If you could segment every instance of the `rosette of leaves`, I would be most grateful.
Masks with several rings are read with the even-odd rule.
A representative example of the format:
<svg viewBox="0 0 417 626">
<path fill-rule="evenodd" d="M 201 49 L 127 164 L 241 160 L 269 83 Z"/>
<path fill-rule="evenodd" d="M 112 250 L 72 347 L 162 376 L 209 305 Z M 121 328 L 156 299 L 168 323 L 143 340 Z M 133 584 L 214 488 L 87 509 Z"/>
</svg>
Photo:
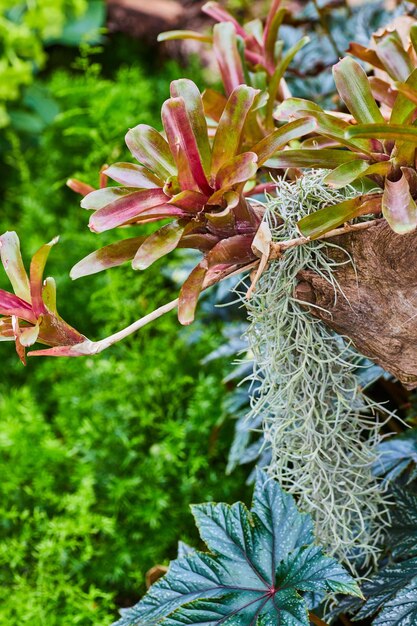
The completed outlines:
<svg viewBox="0 0 417 626">
<path fill-rule="evenodd" d="M 417 176 L 415 162 L 415 152 L 417 144 L 417 130 L 414 124 L 417 101 L 417 70 L 411 56 L 402 48 L 399 34 L 394 30 L 385 32 L 377 40 L 376 51 L 368 51 L 380 68 L 384 59 L 384 72 L 396 79 L 398 90 L 393 92 L 389 84 L 376 77 L 371 81 L 359 63 L 347 56 L 334 66 L 333 73 L 339 96 L 350 113 L 344 114 L 330 114 L 310 101 L 290 98 L 279 106 L 275 116 L 281 121 L 300 118 L 317 120 L 317 137 L 308 138 L 299 150 L 289 150 L 270 160 L 267 165 L 277 167 L 323 168 L 331 170 L 324 180 L 334 188 L 361 183 L 371 191 L 341 204 L 325 208 L 301 221 L 298 226 L 303 235 L 315 238 L 349 220 L 361 215 L 381 212 L 395 232 L 401 234 L 413 231 L 417 225 Z"/>
<path fill-rule="evenodd" d="M 178 247 L 196 249 L 203 253 L 203 258 L 186 279 L 180 291 L 178 308 L 180 323 L 192 323 L 199 294 L 202 290 L 235 272 L 251 267 L 257 258 L 252 249 L 252 243 L 262 218 L 262 211 L 249 201 L 244 190 L 248 182 L 255 182 L 258 169 L 278 150 L 314 127 L 312 120 L 296 120 L 270 133 L 254 144 L 248 145 L 246 131 L 256 113 L 259 91 L 245 85 L 237 86 L 225 103 L 212 143 L 210 140 L 200 92 L 192 80 L 180 79 L 171 84 L 171 96 L 162 106 L 162 120 L 166 137 L 151 127 L 141 124 L 130 130 L 126 136 L 127 147 L 140 164 L 117 163 L 104 170 L 104 174 L 122 185 L 103 188 L 87 193 L 80 204 L 83 208 L 94 211 L 89 222 L 90 230 L 99 233 L 115 228 L 171 219 L 151 235 L 135 237 L 113 244 L 89 255 L 73 268 L 71 276 L 77 278 L 132 260 L 133 269 L 142 270 Z M 82 193 L 90 191 L 74 181 L 71 186 Z"/>
<path fill-rule="evenodd" d="M 360 590 L 353 578 L 333 559 L 325 556 L 320 547 L 315 545 L 311 518 L 297 510 L 294 500 L 264 473 L 258 471 L 252 507 L 249 511 L 240 501 L 232 505 L 211 503 L 193 506 L 192 510 L 202 539 L 209 549 L 209 553 L 186 550 L 182 557 L 172 562 L 166 575 L 156 583 L 135 607 L 122 610 L 122 617 L 116 626 L 150 626 L 160 624 L 175 626 L 187 624 L 261 626 L 308 626 L 310 622 L 305 594 L 312 592 L 336 592 L 361 597 Z"/>
<path fill-rule="evenodd" d="M 26 349 L 37 342 L 54 347 L 60 346 L 61 355 L 65 355 L 71 350 L 76 350 L 79 345 L 87 341 L 86 337 L 81 334 L 64 321 L 59 315 L 56 306 L 56 285 L 54 279 L 50 277 L 43 280 L 44 269 L 51 249 L 57 242 L 57 238 L 44 245 L 36 252 L 31 261 L 29 278 L 26 272 L 20 252 L 20 242 L 15 232 L 6 232 L 0 238 L 0 249 L 1 261 L 15 293 L 0 290 L 0 341 L 15 341 L 18 357 L 25 365 L 26 359 Z"/>
<path fill-rule="evenodd" d="M 245 83 L 263 91 L 265 95 L 263 100 L 262 115 L 262 125 L 270 130 L 274 128 L 273 110 L 276 102 L 281 101 L 290 95 L 284 79 L 284 74 L 297 53 L 309 40 L 307 36 L 294 43 L 288 50 L 284 51 L 284 43 L 279 37 L 279 32 L 287 11 L 281 4 L 281 0 L 273 0 L 265 21 L 255 19 L 241 25 L 231 14 L 216 2 L 207 2 L 201 10 L 218 22 L 213 28 L 212 33 L 207 35 L 192 31 L 169 31 L 161 34 L 157 40 L 164 41 L 175 39 L 193 39 L 212 44 L 226 94 L 228 97 L 238 85 Z M 224 97 L 210 89 L 205 92 L 204 98 L 208 112 L 215 121 L 222 104 Z"/>
<path fill-rule="evenodd" d="M 337 610 L 343 610 L 354 614 L 354 620 L 361 620 L 373 617 L 372 626 L 410 626 L 417 623 L 417 495 L 410 491 L 395 489 L 393 493 L 396 505 L 393 510 L 392 525 L 388 538 L 388 544 L 392 556 L 391 561 L 370 579 L 362 585 L 362 591 L 365 598 L 364 604 L 356 600 L 343 599 Z"/>
</svg>

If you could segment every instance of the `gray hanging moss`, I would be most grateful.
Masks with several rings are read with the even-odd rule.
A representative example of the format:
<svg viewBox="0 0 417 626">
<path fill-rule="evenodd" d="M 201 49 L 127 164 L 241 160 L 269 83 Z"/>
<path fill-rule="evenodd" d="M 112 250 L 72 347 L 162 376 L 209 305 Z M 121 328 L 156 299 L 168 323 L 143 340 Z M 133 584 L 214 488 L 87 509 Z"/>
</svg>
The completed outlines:
<svg viewBox="0 0 417 626">
<path fill-rule="evenodd" d="M 316 524 L 318 539 L 333 554 L 355 569 L 373 565 L 377 557 L 382 537 L 389 520 L 388 500 L 379 480 L 372 475 L 371 468 L 377 457 L 377 447 L 381 440 L 380 429 L 382 419 L 386 419 L 383 407 L 376 405 L 364 395 L 357 372 L 362 358 L 350 344 L 308 313 L 293 296 L 298 272 L 303 269 L 311 269 L 325 277 L 333 286 L 337 298 L 343 297 L 335 277 L 336 263 L 327 258 L 325 248 L 333 243 L 317 241 L 285 251 L 279 261 L 273 262 L 263 274 L 251 299 L 246 303 L 250 324 L 246 335 L 254 360 L 253 380 L 257 391 L 252 395 L 249 422 L 262 420 L 265 444 L 272 454 L 268 472 L 277 479 L 283 488 L 296 496 L 302 509 L 312 514 Z M 356 195 L 357 191 L 349 187 L 340 192 L 328 189 L 322 182 L 323 173 L 312 172 L 294 182 L 280 181 L 277 190 L 277 197 L 269 199 L 266 214 L 274 241 L 283 241 L 297 237 L 296 222 L 305 215 L 322 207 Z M 346 256 L 346 264 L 353 260 Z"/>
</svg>

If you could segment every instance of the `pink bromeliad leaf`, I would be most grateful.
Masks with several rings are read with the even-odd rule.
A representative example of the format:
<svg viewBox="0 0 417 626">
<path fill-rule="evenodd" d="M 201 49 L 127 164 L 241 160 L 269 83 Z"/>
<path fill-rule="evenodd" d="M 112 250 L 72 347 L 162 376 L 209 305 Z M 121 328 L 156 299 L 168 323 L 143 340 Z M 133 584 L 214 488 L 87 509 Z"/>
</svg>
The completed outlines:
<svg viewBox="0 0 417 626">
<path fill-rule="evenodd" d="M 191 324 L 194 319 L 195 311 L 198 299 L 204 284 L 205 279 L 209 270 L 216 270 L 220 271 L 229 266 L 243 265 L 252 261 L 256 258 L 251 247 L 253 236 L 241 235 L 237 235 L 221 241 L 212 248 L 212 249 L 191 273 L 183 285 L 180 292 L 178 310 L 178 317 L 180 322 L 185 325 Z"/>
<path fill-rule="evenodd" d="M 143 165 L 160 178 L 164 180 L 171 176 L 175 176 L 177 173 L 175 163 L 168 144 L 161 134 L 153 128 L 145 124 L 141 124 L 128 131 L 125 138 L 128 147 L 134 157 Z"/>
<path fill-rule="evenodd" d="M 210 187 L 207 180 L 201 158 L 197 142 L 187 111 L 185 100 L 181 97 L 171 98 L 164 103 L 162 109 L 162 119 L 171 151 L 175 159 L 178 171 L 178 179 L 183 190 L 199 190 L 205 193 L 210 193 Z"/>
<path fill-rule="evenodd" d="M 43 343 L 49 346 L 72 346 L 83 342 L 87 339 L 64 321 L 59 315 L 56 308 L 56 289 L 54 280 L 50 278 L 43 280 L 44 269 L 50 250 L 58 240 L 57 238 L 41 247 L 32 258 L 29 279 L 24 267 L 20 251 L 20 242 L 15 232 L 6 232 L 0 238 L 0 252 L 2 263 L 14 289 L 20 295 L 15 295 L 0 289 L 0 314 L 5 316 L 0 322 L 0 340 L 14 340 L 19 358 L 26 363 L 25 349 L 37 342 Z"/>
<path fill-rule="evenodd" d="M 90 229 L 94 232 L 103 232 L 124 224 L 128 223 L 138 217 L 148 209 L 161 206 L 166 205 L 170 198 L 160 189 L 136 191 L 120 198 L 104 206 L 98 210 L 91 216 L 89 224 Z"/>
</svg>

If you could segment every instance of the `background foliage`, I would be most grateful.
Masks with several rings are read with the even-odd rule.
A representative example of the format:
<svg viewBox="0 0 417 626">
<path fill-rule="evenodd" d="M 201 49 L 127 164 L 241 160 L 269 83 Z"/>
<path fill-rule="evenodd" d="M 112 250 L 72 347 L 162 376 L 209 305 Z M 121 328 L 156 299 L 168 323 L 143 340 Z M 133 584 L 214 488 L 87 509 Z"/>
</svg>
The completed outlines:
<svg viewBox="0 0 417 626">
<path fill-rule="evenodd" d="M 243 473 L 224 479 L 232 428 L 221 428 L 222 378 L 224 371 L 223 363 L 200 365 L 201 359 L 216 347 L 221 318 L 210 313 L 210 325 L 179 332 L 174 314 L 98 359 L 76 360 L 32 360 L 26 370 L 18 363 L 11 344 L 3 344 L 3 376 L 0 385 L 0 474 L 7 477 L 0 485 L 0 622 L 51 626 L 76 624 L 97 625 L 109 622 L 116 606 L 131 605 L 144 590 L 144 574 L 153 564 L 175 557 L 180 528 L 182 539 L 196 542 L 196 535 L 187 505 L 202 498 L 231 500 L 242 497 Z M 71 284 L 67 268 L 101 243 L 86 228 L 88 214 L 79 208 L 79 198 L 64 185 L 68 176 L 75 175 L 92 184 L 97 184 L 97 171 L 104 162 L 125 158 L 124 132 L 139 121 L 159 125 L 159 108 L 168 91 L 169 81 L 181 72 L 175 65 L 153 68 L 143 63 L 128 64 L 103 78 L 99 64 L 82 55 L 72 69 L 49 70 L 35 86 L 46 93 L 55 117 L 38 137 L 9 128 L 4 137 L 10 148 L 3 153 L 5 175 L 1 180 L 1 229 L 16 228 L 25 244 L 24 255 L 26 261 L 39 245 L 59 233 L 65 233 L 50 260 L 49 270 L 58 278 L 62 314 L 90 336 L 99 338 L 129 323 L 156 304 L 171 299 L 176 286 L 157 266 L 145 275 L 133 274 L 128 266 Z M 198 81 L 198 69 L 189 68 L 188 74 Z"/>
</svg>

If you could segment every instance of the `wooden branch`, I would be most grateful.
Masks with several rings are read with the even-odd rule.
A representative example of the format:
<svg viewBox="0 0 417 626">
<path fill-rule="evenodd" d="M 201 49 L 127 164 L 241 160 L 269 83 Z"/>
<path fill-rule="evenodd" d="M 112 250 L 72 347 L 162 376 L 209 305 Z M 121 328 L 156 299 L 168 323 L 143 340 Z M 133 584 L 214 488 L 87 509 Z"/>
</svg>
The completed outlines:
<svg viewBox="0 0 417 626">
<path fill-rule="evenodd" d="M 309 615 L 309 619 L 311 623 L 316 625 L 317 626 L 328 626 L 326 622 L 325 622 L 313 613 L 310 610 Z"/>
<path fill-rule="evenodd" d="M 384 220 L 378 220 L 365 230 L 351 227 L 342 233 L 340 228 L 329 238 L 345 250 L 329 247 L 327 256 L 343 264 L 335 270 L 334 275 L 341 289 L 336 298 L 333 287 L 321 276 L 311 271 L 300 271 L 299 282 L 295 290 L 295 296 L 308 308 L 308 303 L 315 304 L 309 310 L 337 332 L 350 338 L 362 354 L 369 357 L 400 380 L 409 389 L 417 388 L 417 232 L 401 235 L 395 234 Z M 346 252 L 354 262 L 349 264 Z"/>
</svg>

